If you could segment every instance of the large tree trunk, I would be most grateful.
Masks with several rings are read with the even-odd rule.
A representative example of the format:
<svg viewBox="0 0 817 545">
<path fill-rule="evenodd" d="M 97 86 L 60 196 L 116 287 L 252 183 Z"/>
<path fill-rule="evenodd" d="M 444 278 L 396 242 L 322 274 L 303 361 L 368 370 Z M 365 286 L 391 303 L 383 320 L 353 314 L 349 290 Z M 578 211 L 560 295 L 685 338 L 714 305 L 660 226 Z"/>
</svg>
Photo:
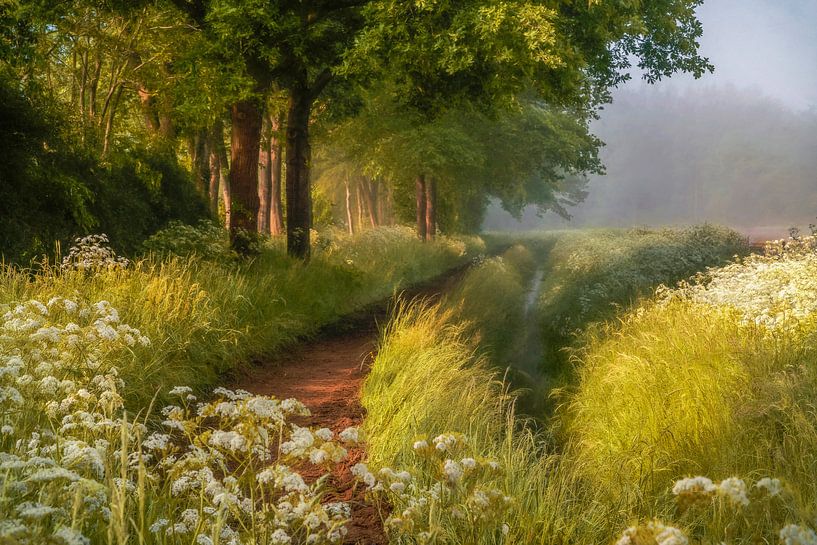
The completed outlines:
<svg viewBox="0 0 817 545">
<path fill-rule="evenodd" d="M 436 180 L 432 177 L 428 177 L 426 184 L 426 240 L 431 240 L 435 237 L 437 229 L 436 214 L 437 205 L 436 200 L 437 195 Z"/>
<path fill-rule="evenodd" d="M 242 245 L 248 235 L 257 231 L 257 220 L 259 205 L 257 186 L 258 180 L 258 153 L 261 138 L 262 116 L 260 106 L 257 101 L 250 99 L 237 102 L 231 108 L 232 129 L 231 136 L 230 187 L 231 195 L 231 238 L 234 248 L 243 253 L 249 249 Z"/>
<path fill-rule="evenodd" d="M 418 237 L 422 240 L 426 240 L 426 213 L 426 181 L 424 175 L 418 175 L 415 181 L 416 205 L 416 220 Z"/>
<path fill-rule="evenodd" d="M 258 193 L 260 205 L 258 216 L 258 229 L 259 233 L 266 234 L 270 233 L 270 221 L 271 205 L 272 167 L 271 148 L 272 144 L 271 125 L 268 114 L 263 119 L 261 145 L 259 150 Z"/>
<path fill-rule="evenodd" d="M 284 120 L 282 111 L 272 118 L 271 172 L 271 192 L 270 215 L 270 235 L 279 235 L 283 233 L 282 181 L 282 160 L 283 150 L 282 139 L 280 133 Z"/>
<path fill-rule="evenodd" d="M 310 232 L 312 216 L 310 186 L 310 162 L 309 121 L 312 99 L 311 94 L 305 86 L 291 89 L 288 109 L 287 126 L 286 159 L 287 247 L 289 255 L 307 260 L 310 255 Z"/>
</svg>

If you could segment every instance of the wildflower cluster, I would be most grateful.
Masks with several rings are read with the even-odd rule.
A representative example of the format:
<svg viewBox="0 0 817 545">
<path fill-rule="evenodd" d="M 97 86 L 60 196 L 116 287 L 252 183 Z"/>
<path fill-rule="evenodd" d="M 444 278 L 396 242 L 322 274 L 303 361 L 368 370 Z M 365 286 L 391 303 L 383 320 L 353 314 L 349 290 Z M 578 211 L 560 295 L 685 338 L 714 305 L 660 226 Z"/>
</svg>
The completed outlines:
<svg viewBox="0 0 817 545">
<path fill-rule="evenodd" d="M 817 533 L 813 530 L 806 527 L 793 524 L 790 524 L 781 529 L 779 533 L 779 537 L 782 545 L 817 545 Z"/>
<path fill-rule="evenodd" d="M 308 410 L 295 399 L 282 400 L 219 388 L 214 391 L 215 398 L 206 403 L 197 403 L 189 389 L 177 387 L 171 392 L 179 397 L 179 404 L 162 409 L 164 430 L 149 435 L 141 445 L 145 450 L 142 459 L 165 486 L 164 496 L 171 497 L 177 506 L 172 512 L 182 512 L 181 518 L 169 519 L 165 515 L 152 521 L 150 531 L 155 534 L 198 539 L 199 543 L 242 543 L 242 529 L 258 542 L 278 544 L 297 543 L 315 544 L 340 542 L 346 531 L 345 527 L 349 514 L 348 505 L 338 503 L 322 504 L 323 478 L 310 483 L 294 468 L 308 464 L 328 470 L 346 458 L 346 450 L 329 429 L 313 430 L 288 422 L 291 417 L 309 415 Z M 340 433 L 340 441 L 348 445 L 357 437 L 352 429 Z"/>
<path fill-rule="evenodd" d="M 794 327 L 814 314 L 817 309 L 817 252 L 804 253 L 796 252 L 772 256 L 762 256 L 754 255 L 726 266 L 708 270 L 705 274 L 699 275 L 693 283 L 681 285 L 678 290 L 670 290 L 659 295 L 665 301 L 673 297 L 682 297 L 698 303 L 734 308 L 739 312 L 744 323 L 760 325 L 770 329 Z"/>
<path fill-rule="evenodd" d="M 730 477 L 717 484 L 707 477 L 697 476 L 678 480 L 672 490 L 682 510 L 701 503 L 708 503 L 711 498 L 718 497 L 725 498 L 731 506 L 746 507 L 750 502 L 746 483 L 742 479 L 735 477 Z M 764 478 L 755 485 L 759 491 L 765 491 L 770 495 L 778 495 L 781 490 L 780 480 Z"/>
<path fill-rule="evenodd" d="M 671 526 L 667 526 L 658 521 L 652 521 L 644 525 L 627 528 L 615 545 L 688 545 L 688 540 L 685 534 L 677 528 Z"/>
<path fill-rule="evenodd" d="M 451 536 L 463 534 L 454 531 L 454 527 L 467 528 L 466 532 L 476 536 L 495 534 L 501 536 L 508 534 L 509 528 L 504 522 L 513 500 L 494 485 L 502 472 L 500 464 L 493 460 L 470 456 L 467 437 L 456 433 L 447 433 L 431 439 L 420 437 L 413 443 L 413 451 L 419 462 L 415 473 L 385 467 L 373 472 L 365 463 L 353 466 L 353 473 L 377 499 L 385 499 L 394 510 L 386 520 L 387 530 L 396 534 L 411 536 L 419 543 L 449 543 Z"/>
<path fill-rule="evenodd" d="M 105 363 L 111 353 L 149 344 L 149 340 L 136 329 L 120 322 L 117 311 L 104 301 L 91 305 L 58 296 L 45 303 L 34 300 L 11 306 L 0 318 L 0 474 L 0 539 L 12 539 L 22 543 L 88 543 L 78 529 L 87 526 L 93 534 L 112 522 L 114 498 L 111 493 L 120 467 L 121 435 L 138 436 L 144 433 L 144 427 L 121 419 L 123 400 L 120 393 L 122 385 L 116 368 Z"/>
<path fill-rule="evenodd" d="M 124 269 L 130 264 L 129 260 L 116 254 L 110 245 L 107 235 L 103 234 L 89 235 L 75 240 L 75 244 L 69 249 L 69 253 L 63 258 L 62 268 L 67 270 L 93 271 L 103 269 Z"/>
<path fill-rule="evenodd" d="M 209 402 L 198 402 L 190 388 L 176 387 L 171 392 L 180 401 L 161 410 L 159 429 L 151 433 L 152 421 L 132 421 L 124 410 L 119 370 L 107 362 L 123 359 L 116 352 L 132 353 L 134 360 L 151 342 L 136 329 L 121 322 L 117 310 L 104 300 L 94 305 L 58 297 L 46 302 L 30 301 L 5 308 L 0 327 L 0 541 L 75 545 L 110 541 L 125 543 L 133 531 L 143 543 L 208 545 L 214 543 L 324 544 L 341 542 L 350 510 L 346 504 L 323 502 L 323 485 L 328 468 L 346 457 L 346 446 L 358 442 L 359 434 L 353 427 L 335 436 L 329 429 L 312 430 L 290 422 L 291 417 L 309 413 L 301 403 L 218 388 Z M 310 467 L 315 480 L 306 479 L 295 468 Z"/>
</svg>

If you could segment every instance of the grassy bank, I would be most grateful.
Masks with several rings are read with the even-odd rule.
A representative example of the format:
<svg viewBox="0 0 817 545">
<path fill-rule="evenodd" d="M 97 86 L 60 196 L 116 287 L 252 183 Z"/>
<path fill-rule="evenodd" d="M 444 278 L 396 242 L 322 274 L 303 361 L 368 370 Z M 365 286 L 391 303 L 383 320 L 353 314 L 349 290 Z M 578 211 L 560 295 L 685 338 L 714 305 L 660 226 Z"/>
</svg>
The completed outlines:
<svg viewBox="0 0 817 545">
<path fill-rule="evenodd" d="M 747 243 L 739 234 L 731 230 L 709 225 L 704 225 L 679 230 L 617 229 L 600 229 L 554 232 L 547 235 L 556 237 L 556 242 L 549 255 L 539 303 L 543 345 L 548 349 L 546 365 L 548 372 L 558 371 L 564 360 L 560 348 L 572 344 L 573 337 L 591 323 L 610 319 L 642 297 L 649 296 L 657 286 L 662 284 L 671 286 L 707 268 L 724 264 L 736 255 L 745 255 L 748 251 Z"/>
<path fill-rule="evenodd" d="M 161 388 L 181 384 L 200 388 L 214 383 L 218 375 L 254 357 L 270 354 L 357 309 L 391 295 L 396 290 L 437 275 L 485 251 L 480 239 L 439 239 L 433 243 L 421 244 L 411 232 L 400 228 L 372 230 L 353 238 L 339 233 L 325 233 L 320 239 L 313 259 L 306 264 L 287 257 L 282 247 L 267 246 L 251 263 L 240 263 L 224 255 L 222 240 L 187 229 L 177 229 L 153 245 L 165 251 L 139 259 L 125 267 L 102 267 L 93 271 L 52 266 L 33 275 L 15 268 L 5 268 L 0 279 L 0 306 L 31 300 L 46 302 L 57 296 L 88 303 L 105 300 L 153 342 L 149 348 L 133 347 L 138 366 L 115 361 L 127 383 L 126 398 L 140 408 Z M 183 250 L 184 256 L 171 254 L 167 249 Z"/>
<path fill-rule="evenodd" d="M 754 257 L 710 271 L 692 283 L 642 299 L 611 322 L 596 321 L 582 332 L 573 347 L 574 381 L 562 390 L 551 428 L 537 432 L 513 409 L 519 398 L 509 391 L 492 352 L 484 348 L 485 339 L 504 336 L 509 311 L 520 304 L 519 272 L 502 260 L 490 260 L 468 275 L 442 307 L 412 306 L 402 308 L 383 333 L 380 350 L 364 389 L 371 471 L 394 510 L 388 520 L 392 543 L 621 543 L 633 545 L 704 543 L 770 543 L 803 544 L 817 542 L 812 523 L 815 516 L 817 453 L 817 389 L 813 348 L 817 324 L 812 315 L 817 293 L 812 281 L 816 271 L 814 253 L 792 253 L 765 258 Z M 399 471 L 408 471 L 411 485 L 390 487 Z M 662 275 L 670 268 L 654 261 L 648 266 Z M 680 253 L 670 238 L 669 264 Z M 476 311 L 465 312 L 474 297 L 480 301 Z M 708 256 L 726 255 L 727 243 Z M 648 279 L 644 271 L 636 275 L 645 287 Z"/>
<path fill-rule="evenodd" d="M 189 544 L 306 543 L 321 545 L 341 543 L 350 514 L 348 504 L 328 502 L 324 496 L 327 476 L 358 440 L 356 428 L 339 433 L 300 427 L 289 420 L 307 412 L 301 403 L 217 388 L 200 403 L 195 395 L 222 373 L 254 356 L 274 351 L 349 312 L 390 295 L 396 289 L 437 275 L 485 251 L 480 239 L 417 241 L 409 229 L 374 230 L 357 237 L 324 232 L 313 260 L 306 264 L 288 259 L 281 250 L 269 245 L 250 263 L 238 263 L 229 254 L 220 231 L 176 227 L 150 243 L 160 253 L 132 262 L 117 258 L 99 239 L 88 239 L 61 264 L 42 267 L 36 273 L 6 268 L 0 283 L 0 543 L 86 545 L 93 543 L 177 545 Z M 321 479 L 309 485 L 299 471 L 308 465 Z"/>
<path fill-rule="evenodd" d="M 813 314 L 817 292 L 812 281 L 817 267 L 814 254 L 793 252 L 769 257 L 752 256 L 745 261 L 710 271 L 695 284 L 664 293 L 634 310 L 620 323 L 589 331 L 584 348 L 579 353 L 579 380 L 562 414 L 569 455 L 577 460 L 581 478 L 599 490 L 607 502 L 619 505 L 640 518 L 655 516 L 676 522 L 693 539 L 747 543 L 778 541 L 778 531 L 789 523 L 813 528 L 817 495 L 817 426 L 813 417 L 817 408 L 817 363 L 813 349 L 817 326 Z M 730 494 L 681 480 L 696 475 L 718 482 L 736 476 L 746 485 L 745 496 Z M 780 480 L 772 488 L 768 484 L 770 479 Z M 791 543 L 812 543 L 806 538 Z"/>
</svg>

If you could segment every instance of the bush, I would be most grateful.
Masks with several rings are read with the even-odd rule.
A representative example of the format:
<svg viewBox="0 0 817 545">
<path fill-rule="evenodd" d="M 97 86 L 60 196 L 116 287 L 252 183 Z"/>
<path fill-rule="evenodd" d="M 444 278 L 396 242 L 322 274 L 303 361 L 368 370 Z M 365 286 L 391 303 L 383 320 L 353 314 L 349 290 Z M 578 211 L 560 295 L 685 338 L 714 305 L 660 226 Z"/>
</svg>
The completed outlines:
<svg viewBox="0 0 817 545">
<path fill-rule="evenodd" d="M 146 148 L 112 153 L 104 163 L 93 156 L 93 152 L 74 142 L 64 119 L 45 98 L 23 94 L 13 79 L 0 74 L 0 145 L 4 151 L 3 165 L 0 169 L 0 253 L 6 259 L 26 265 L 39 256 L 52 254 L 55 241 L 66 242 L 90 232 L 104 232 L 111 236 L 123 252 L 134 253 L 145 238 L 173 219 L 193 222 L 207 215 L 206 206 L 195 191 L 190 176 L 178 163 L 173 155 Z"/>
</svg>

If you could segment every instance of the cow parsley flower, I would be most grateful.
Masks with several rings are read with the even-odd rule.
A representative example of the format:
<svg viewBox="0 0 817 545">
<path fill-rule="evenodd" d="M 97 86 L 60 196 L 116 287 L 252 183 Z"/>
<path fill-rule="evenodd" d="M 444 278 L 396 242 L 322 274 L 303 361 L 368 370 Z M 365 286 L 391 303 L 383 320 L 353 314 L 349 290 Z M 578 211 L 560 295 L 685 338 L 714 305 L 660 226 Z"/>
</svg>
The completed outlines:
<svg viewBox="0 0 817 545">
<path fill-rule="evenodd" d="M 339 436 L 340 440 L 346 443 L 356 444 L 359 443 L 361 438 L 359 429 L 356 427 L 349 427 L 340 432 Z"/>
<path fill-rule="evenodd" d="M 463 473 L 462 466 L 453 460 L 448 459 L 444 461 L 443 472 L 449 481 L 453 484 L 457 483 L 461 480 Z"/>
<path fill-rule="evenodd" d="M 817 545 L 817 535 L 812 529 L 794 524 L 789 524 L 780 530 L 779 535 L 781 542 L 785 545 Z"/>
<path fill-rule="evenodd" d="M 718 484 L 718 494 L 727 497 L 732 504 L 737 505 L 746 506 L 749 504 L 749 500 L 747 496 L 747 488 L 745 482 L 741 479 L 735 477 L 731 477 L 722 481 Z"/>
<path fill-rule="evenodd" d="M 69 527 L 62 526 L 54 533 L 54 537 L 58 538 L 66 545 L 90 545 L 91 542 L 89 538 L 84 535 L 80 532 Z"/>
<path fill-rule="evenodd" d="M 756 488 L 763 490 L 770 496 L 777 496 L 781 494 L 782 488 L 781 481 L 776 478 L 772 478 L 766 477 L 759 480 L 755 485 Z"/>
</svg>

